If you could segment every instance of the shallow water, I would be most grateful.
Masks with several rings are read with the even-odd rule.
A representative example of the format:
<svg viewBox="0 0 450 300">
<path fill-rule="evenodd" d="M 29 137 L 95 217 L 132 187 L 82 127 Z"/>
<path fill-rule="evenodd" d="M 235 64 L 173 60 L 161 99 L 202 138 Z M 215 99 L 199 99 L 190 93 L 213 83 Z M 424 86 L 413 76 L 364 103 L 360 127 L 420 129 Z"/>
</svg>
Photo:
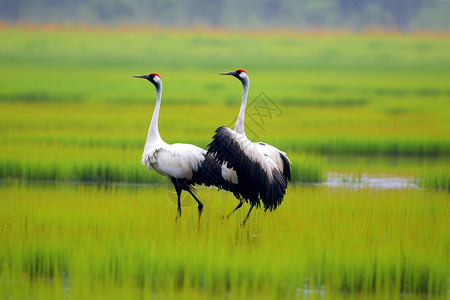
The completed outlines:
<svg viewBox="0 0 450 300">
<path fill-rule="evenodd" d="M 414 188 L 418 188 L 417 184 L 414 181 L 414 177 L 397 177 L 390 174 L 378 174 L 374 175 L 362 174 L 358 176 L 341 173 L 328 173 L 326 181 L 316 185 L 324 185 L 330 187 L 338 187 L 343 186 L 355 188 L 359 188 L 366 187 L 384 189 L 395 189 Z"/>
<path fill-rule="evenodd" d="M 407 177 L 395 176 L 392 174 L 367 174 L 357 175 L 345 173 L 331 172 L 327 174 L 326 181 L 319 183 L 293 183 L 302 186 L 302 185 L 307 186 L 311 185 L 316 186 L 325 186 L 333 188 L 338 187 L 361 188 L 365 187 L 383 189 L 393 189 L 416 188 L 420 188 L 415 182 L 414 177 Z M 176 195 L 171 183 L 167 182 L 162 184 L 138 184 L 120 183 L 114 184 L 120 186 L 134 186 L 138 187 L 153 186 L 165 186 L 169 195 L 170 193 L 175 203 L 176 199 Z M 196 186 L 196 190 L 200 193 L 203 188 L 208 188 L 203 186 Z M 213 186 L 212 189 L 216 189 Z"/>
</svg>

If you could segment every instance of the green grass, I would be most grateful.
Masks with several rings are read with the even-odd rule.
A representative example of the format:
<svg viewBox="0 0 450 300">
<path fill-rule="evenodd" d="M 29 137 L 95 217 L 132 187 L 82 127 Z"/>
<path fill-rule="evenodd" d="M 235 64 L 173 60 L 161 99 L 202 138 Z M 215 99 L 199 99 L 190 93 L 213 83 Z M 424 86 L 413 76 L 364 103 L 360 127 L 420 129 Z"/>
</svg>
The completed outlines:
<svg viewBox="0 0 450 300">
<path fill-rule="evenodd" d="M 181 219 L 175 223 L 176 207 L 165 186 L 145 187 L 3 183 L 0 189 L 0 236 L 3 244 L 0 250 L 0 294 L 2 298 L 58 298 L 62 297 L 77 298 L 84 296 L 91 298 L 138 296 L 143 298 L 210 297 L 293 298 L 306 292 L 317 293 L 321 291 L 327 296 L 342 296 L 346 294 L 389 296 L 414 295 L 444 296 L 448 291 L 449 206 L 447 193 L 432 192 L 417 190 L 392 190 L 354 189 L 317 187 L 290 187 L 282 205 L 273 213 L 265 213 L 260 210 L 253 213 L 246 228 L 240 226 L 248 206 L 223 221 L 223 216 L 234 208 L 236 201 L 232 195 L 205 188 L 199 190 L 199 196 L 205 204 L 205 212 L 198 227 L 196 206 L 190 201 L 186 202 Z"/>
<path fill-rule="evenodd" d="M 63 29 L 31 30 L 5 28 L 0 31 L 0 102 L 2 114 L 1 130 L 9 136 L 3 142 L 16 143 L 18 138 L 31 138 L 43 143 L 55 142 L 115 146 L 141 145 L 153 106 L 154 90 L 149 83 L 131 78 L 133 74 L 160 72 L 164 82 L 163 106 L 161 114 L 161 132 L 171 141 L 185 140 L 203 145 L 208 143 L 212 132 L 218 125 L 229 125 L 236 117 L 240 101 L 241 87 L 237 80 L 218 76 L 219 72 L 244 67 L 249 71 L 251 79 L 250 102 L 262 92 L 278 106 L 271 117 L 247 119 L 248 130 L 257 131 L 256 136 L 281 148 L 295 152 L 312 152 L 319 154 L 447 156 L 450 152 L 449 82 L 450 78 L 450 42 L 445 37 L 404 35 L 371 36 L 342 34 L 320 36 L 282 33 L 269 35 L 228 33 L 160 31 L 87 31 Z M 206 114 L 214 117 L 203 118 L 201 125 L 195 120 Z M 249 114 L 256 113 L 254 106 L 249 108 Z"/>
<path fill-rule="evenodd" d="M 206 148 L 215 129 L 221 125 L 233 125 L 240 104 L 241 86 L 237 80 L 216 74 L 243 66 L 249 71 L 251 79 L 249 102 L 260 99 L 248 107 L 246 123 L 247 135 L 255 141 L 266 141 L 287 152 L 290 157 L 301 157 L 303 152 L 314 157 L 355 156 L 434 157 L 446 159 L 450 153 L 450 115 L 449 111 L 450 43 L 443 37 L 404 35 L 367 36 L 350 34 L 318 36 L 282 33 L 270 35 L 227 33 L 160 31 L 87 31 L 63 29 L 28 30 L 5 27 L 0 33 L 0 128 L 0 178 L 50 179 L 55 180 L 99 180 L 131 182 L 157 182 L 161 180 L 156 174 L 146 174 L 139 161 L 154 103 L 154 88 L 146 81 L 133 79 L 131 75 L 159 71 L 164 81 L 163 104 L 160 119 L 160 131 L 165 141 L 191 143 Z M 324 177 L 326 164 L 293 159 L 294 180 L 312 182 Z M 416 176 L 421 167 L 413 167 Z M 329 171 L 337 171 L 331 163 Z M 397 173 L 412 173 L 406 169 Z M 265 98 L 257 98 L 264 91 Z M 267 103 L 271 111 L 264 108 Z"/>
<path fill-rule="evenodd" d="M 40 102 L 36 103 L 18 102 L 0 102 L 0 126 L 2 130 L 1 141 L 0 177 L 5 178 L 139 182 L 159 182 L 164 179 L 155 174 L 150 173 L 139 163 L 154 103 L 152 86 L 142 81 L 143 88 L 149 91 L 147 103 L 104 103 Z M 433 160 L 447 161 L 450 146 L 447 132 L 438 128 L 447 122 L 438 116 L 447 113 L 437 110 L 433 113 L 417 113 L 401 117 L 388 115 L 375 111 L 369 117 L 367 109 L 341 108 L 338 114 L 335 107 L 324 108 L 288 106 L 281 117 L 265 120 L 265 127 L 260 127 L 248 117 L 247 135 L 254 141 L 265 141 L 287 152 L 293 163 L 293 176 L 294 181 L 315 182 L 324 176 L 325 172 L 360 167 L 358 163 L 343 168 L 333 163 L 325 163 L 327 155 L 365 156 L 364 160 L 376 160 L 371 156 L 426 156 Z M 221 125 L 232 125 L 239 105 L 195 105 L 163 103 L 160 119 L 160 129 L 162 137 L 169 143 L 179 142 L 190 143 L 206 148 L 216 128 Z M 408 175 L 419 174 L 421 160 L 410 159 L 410 163 L 392 170 L 393 164 L 387 164 L 381 171 Z M 216 113 L 216 117 L 203 119 L 197 123 L 198 118 L 211 112 Z M 432 132 L 422 125 L 426 123 L 438 129 Z M 314 159 L 303 158 L 302 153 L 306 153 Z"/>
<path fill-rule="evenodd" d="M 4 157 L 0 159 L 0 178 L 5 179 L 43 180 L 60 181 L 111 182 L 134 183 L 163 183 L 169 180 L 154 171 L 148 172 L 136 157 L 141 156 L 141 149 L 133 149 L 126 151 L 111 151 L 107 148 L 100 148 L 98 147 L 91 149 L 59 147 L 51 151 L 63 151 L 66 155 L 73 154 L 70 158 L 55 158 L 51 161 L 46 161 L 36 157 L 27 159 L 16 159 L 8 157 Z M 314 155 L 304 155 L 292 155 L 291 160 L 293 165 L 291 170 L 292 176 L 292 181 L 296 182 L 311 183 L 322 182 L 326 176 L 325 172 L 326 164 L 324 159 Z M 101 153 L 101 157 L 96 160 L 87 160 L 82 157 L 96 157 L 97 153 Z M 46 149 L 42 156 L 45 156 L 49 154 Z M 83 152 L 82 156 L 78 156 L 78 152 Z M 33 152 L 33 156 L 39 153 Z"/>
<path fill-rule="evenodd" d="M 416 180 L 421 187 L 428 188 L 437 189 L 446 191 L 450 191 L 450 164 L 445 164 L 424 167 L 420 176 Z"/>
<path fill-rule="evenodd" d="M 347 298 L 447 297 L 448 293 L 449 247 L 448 166 L 450 154 L 450 43 L 446 36 L 334 34 L 254 33 L 153 30 L 94 30 L 2 28 L 0 36 L 0 298 L 90 298 L 186 298 Z M 201 187 L 197 189 L 206 209 L 198 227 L 196 207 L 188 196 L 183 202 L 183 217 L 175 223 L 175 195 L 166 179 L 139 164 L 154 104 L 155 92 L 151 84 L 130 75 L 157 72 L 163 76 L 164 88 L 159 128 L 164 141 L 190 143 L 206 148 L 217 126 L 233 124 L 240 105 L 241 85 L 237 80 L 216 74 L 245 67 L 251 76 L 250 103 L 264 92 L 263 98 L 248 107 L 246 120 L 247 136 L 253 140 L 267 142 L 287 152 L 293 164 L 292 173 L 295 182 L 321 182 L 328 172 L 346 173 L 351 179 L 366 174 L 415 177 L 420 186 L 432 188 L 386 190 L 380 189 L 290 185 L 283 203 L 274 213 L 255 212 L 246 227 L 240 226 L 248 206 L 227 220 L 221 219 L 238 204 L 231 194 Z M 95 181 L 96 185 L 45 183 L 39 180 L 74 182 Z M 102 185 L 106 182 L 139 183 L 146 186 Z M 33 181 L 24 184 L 14 179 Z"/>
</svg>

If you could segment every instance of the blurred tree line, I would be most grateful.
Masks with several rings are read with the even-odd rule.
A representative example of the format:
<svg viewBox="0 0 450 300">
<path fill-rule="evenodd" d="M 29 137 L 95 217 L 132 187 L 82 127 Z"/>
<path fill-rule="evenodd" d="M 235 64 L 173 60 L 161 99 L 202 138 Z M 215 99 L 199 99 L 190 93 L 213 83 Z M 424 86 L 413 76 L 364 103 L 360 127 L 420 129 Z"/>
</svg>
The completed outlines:
<svg viewBox="0 0 450 300">
<path fill-rule="evenodd" d="M 343 28 L 354 30 L 370 27 L 376 27 L 401 30 L 422 29 L 445 30 L 450 28 L 450 0 L 214 0 L 188 0 L 182 1 L 168 0 L 11 0 L 0 0 L 0 21 L 14 23 L 19 21 L 40 22 L 83 23 L 113 25 L 126 24 L 144 24 L 161 26 L 182 27 L 201 26 L 235 28 L 297 28 L 301 29 L 322 28 Z"/>
</svg>

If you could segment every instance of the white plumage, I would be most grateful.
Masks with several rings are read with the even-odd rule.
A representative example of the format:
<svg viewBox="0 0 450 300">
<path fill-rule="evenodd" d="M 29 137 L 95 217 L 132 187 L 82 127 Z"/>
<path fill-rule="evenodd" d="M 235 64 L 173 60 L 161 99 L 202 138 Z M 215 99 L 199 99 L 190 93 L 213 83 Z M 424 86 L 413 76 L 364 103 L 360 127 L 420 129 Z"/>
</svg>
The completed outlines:
<svg viewBox="0 0 450 300">
<path fill-rule="evenodd" d="M 142 157 L 142 162 L 150 172 L 152 168 L 157 172 L 169 178 L 172 177 L 179 179 L 192 179 L 193 172 L 197 172 L 199 167 L 203 162 L 207 151 L 191 144 L 168 144 L 161 140 L 153 143 L 151 147 L 145 148 Z"/>
<path fill-rule="evenodd" d="M 159 133 L 158 126 L 158 121 L 161 102 L 162 86 L 162 81 L 160 76 L 156 73 L 152 73 L 148 75 L 138 75 L 133 77 L 148 79 L 155 86 L 156 90 L 156 102 L 141 160 L 142 164 L 146 166 L 149 171 L 154 170 L 160 174 L 170 179 L 174 186 L 178 197 L 177 218 L 181 215 L 181 201 L 180 197 L 182 190 L 188 191 L 198 204 L 199 218 L 200 220 L 203 205 L 195 195 L 195 190 L 192 185 L 199 184 L 203 184 L 208 186 L 213 185 L 223 189 L 233 191 L 233 182 L 237 182 L 237 176 L 235 171 L 219 163 L 211 156 L 207 154 L 207 151 L 191 144 L 180 144 L 182 143 L 168 144 L 163 141 Z"/>
<path fill-rule="evenodd" d="M 290 170 L 290 162 L 285 152 L 283 152 L 268 144 L 260 142 L 254 143 L 246 137 L 245 132 L 244 120 L 249 86 L 249 78 L 247 72 L 241 68 L 233 72 L 221 73 L 223 75 L 231 75 L 239 79 L 243 85 L 243 92 L 242 101 L 239 114 L 235 126 L 235 130 L 225 127 L 218 128 L 208 149 L 208 154 L 212 154 L 220 163 L 223 163 L 235 170 L 239 180 L 238 184 L 241 188 L 241 193 L 243 200 L 248 201 L 251 206 L 244 222 L 248 219 L 249 214 L 254 206 L 259 206 L 261 200 L 266 210 L 273 210 L 282 202 L 287 186 L 287 182 L 291 179 Z M 242 206 L 242 200 L 233 211 L 234 212 Z"/>
<path fill-rule="evenodd" d="M 289 164 L 291 164 L 285 152 L 281 151 L 275 147 L 271 145 L 261 142 L 257 142 L 259 143 L 254 143 L 257 149 L 267 157 L 274 161 L 277 166 L 280 170 L 283 173 L 286 168 L 285 162 L 286 160 Z"/>
</svg>

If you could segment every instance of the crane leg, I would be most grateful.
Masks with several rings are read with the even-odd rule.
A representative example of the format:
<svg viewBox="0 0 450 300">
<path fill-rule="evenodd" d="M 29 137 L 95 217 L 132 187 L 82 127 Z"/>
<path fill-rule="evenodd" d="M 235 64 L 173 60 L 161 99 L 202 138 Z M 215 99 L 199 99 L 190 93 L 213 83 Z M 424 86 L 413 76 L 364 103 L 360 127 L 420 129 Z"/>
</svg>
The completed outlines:
<svg viewBox="0 0 450 300">
<path fill-rule="evenodd" d="M 251 205 L 250 209 L 249 210 L 245 219 L 244 218 L 243 227 L 245 225 L 249 217 L 250 213 L 252 210 L 254 206 L 255 205 Z"/>
<path fill-rule="evenodd" d="M 243 204 L 242 200 L 233 211 L 228 214 L 226 218 L 228 219 L 231 215 L 232 214 L 237 210 L 243 205 Z"/>
<path fill-rule="evenodd" d="M 173 182 L 174 184 L 175 189 L 177 194 L 177 213 L 176 220 L 181 217 L 181 194 L 182 190 L 181 189 L 176 183 L 177 182 Z"/>
<path fill-rule="evenodd" d="M 196 201 L 198 204 L 199 220 L 200 222 L 201 215 L 203 208 L 203 204 L 201 202 L 195 195 L 192 191 L 188 189 L 188 191 L 191 195 Z"/>
</svg>

